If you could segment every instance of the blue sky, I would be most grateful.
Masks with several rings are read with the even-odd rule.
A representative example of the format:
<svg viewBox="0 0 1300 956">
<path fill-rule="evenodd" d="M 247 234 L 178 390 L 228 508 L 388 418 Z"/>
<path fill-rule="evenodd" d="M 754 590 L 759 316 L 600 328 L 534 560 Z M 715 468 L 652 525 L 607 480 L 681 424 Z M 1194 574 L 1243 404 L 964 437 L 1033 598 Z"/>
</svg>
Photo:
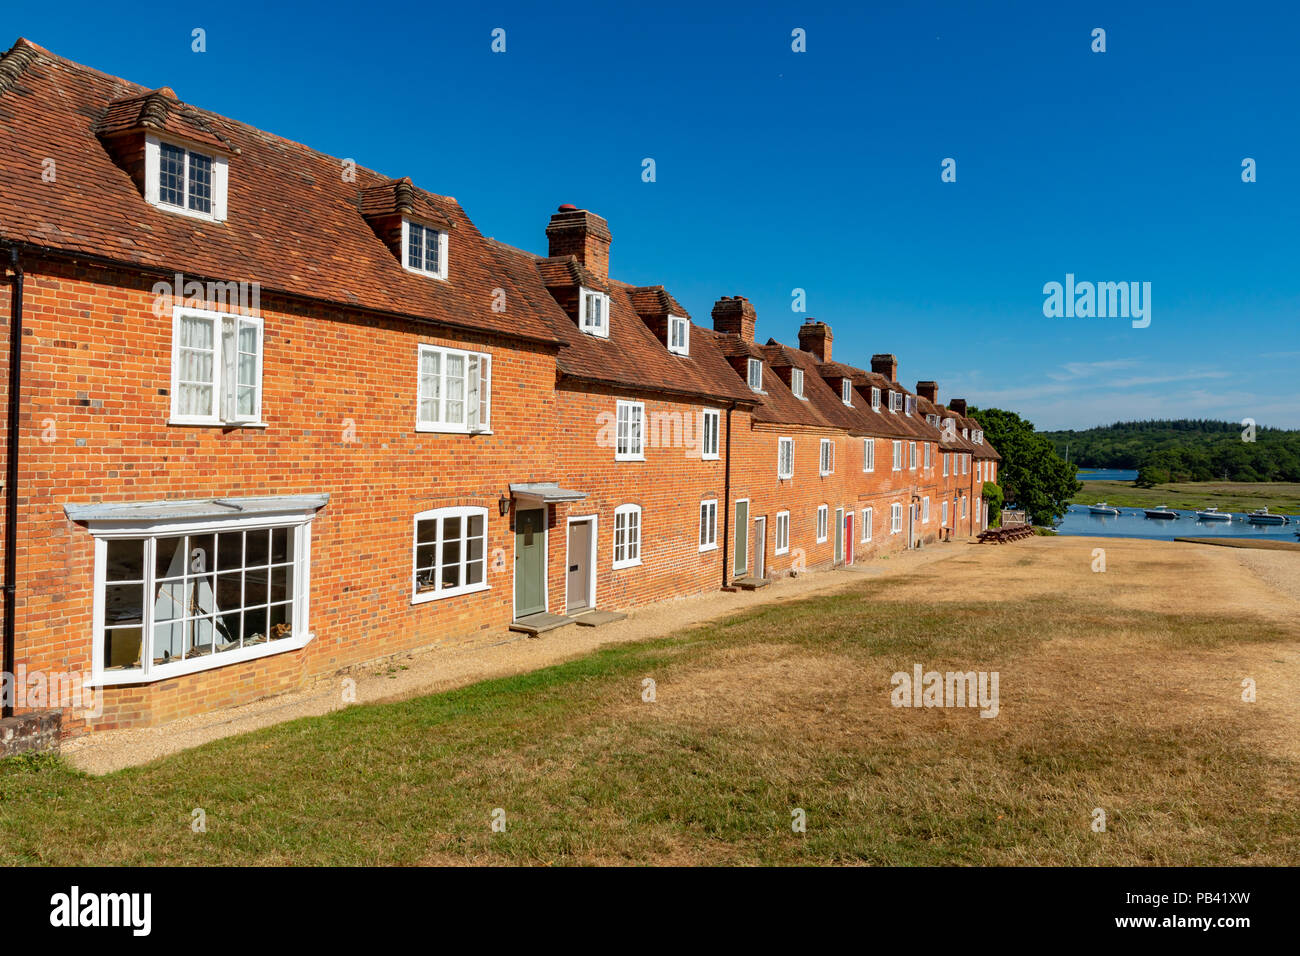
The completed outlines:
<svg viewBox="0 0 1300 956">
<path fill-rule="evenodd" d="M 612 272 L 628 282 L 667 285 L 701 324 L 719 295 L 745 294 L 759 310 L 758 334 L 794 343 L 802 315 L 791 310 L 793 288 L 806 290 L 807 313 L 832 325 L 836 357 L 864 366 L 875 351 L 898 354 L 901 380 L 937 379 L 941 396 L 1016 409 L 1042 428 L 1081 427 L 1123 419 L 1204 417 L 1300 428 L 1300 241 L 1300 74 L 1294 49 L 1300 13 L 1286 4 L 1004 2 L 805 4 L 402 4 L 222 2 L 195 14 L 130 14 L 98 2 L 10 3 L 0 15 L 4 46 L 21 34 L 69 58 L 150 86 L 171 85 L 182 99 L 459 199 L 484 234 L 543 253 L 545 224 L 558 203 L 571 202 L 605 215 L 613 231 Z M 1082 280 L 1151 282 L 1151 324 L 1138 330 L 1125 318 L 1044 318 L 1042 286 L 1069 273 Z M 491 30 L 506 29 L 506 53 L 491 53 Z M 956 183 L 941 183 L 941 161 L 956 159 Z M 207 52 L 190 51 L 194 27 L 206 29 Z M 1092 30 L 1106 30 L 1106 53 L 1092 53 Z M 1257 162 L 1257 182 L 1241 182 L 1245 157 Z M 793 29 L 806 30 L 807 52 L 791 51 Z M 655 160 L 656 182 L 642 182 L 643 159 Z"/>
</svg>

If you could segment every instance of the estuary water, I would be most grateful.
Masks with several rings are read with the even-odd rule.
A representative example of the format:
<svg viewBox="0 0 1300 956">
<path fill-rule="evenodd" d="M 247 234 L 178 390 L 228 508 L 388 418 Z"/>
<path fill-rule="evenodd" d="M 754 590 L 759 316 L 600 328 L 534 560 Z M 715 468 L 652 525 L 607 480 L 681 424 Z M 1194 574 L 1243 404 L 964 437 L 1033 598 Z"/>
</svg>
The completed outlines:
<svg viewBox="0 0 1300 956">
<path fill-rule="evenodd" d="M 1142 508 L 1120 507 L 1120 517 L 1092 515 L 1086 505 L 1070 505 L 1065 516 L 1057 527 L 1058 534 L 1066 535 L 1107 536 L 1134 538 L 1169 539 L 1176 537 L 1229 537 L 1300 541 L 1296 534 L 1300 529 L 1300 516 L 1290 516 L 1289 524 L 1262 526 L 1249 524 L 1244 513 L 1234 515 L 1232 521 L 1204 521 L 1196 518 L 1194 511 L 1178 510 L 1179 519 L 1147 519 Z"/>
</svg>

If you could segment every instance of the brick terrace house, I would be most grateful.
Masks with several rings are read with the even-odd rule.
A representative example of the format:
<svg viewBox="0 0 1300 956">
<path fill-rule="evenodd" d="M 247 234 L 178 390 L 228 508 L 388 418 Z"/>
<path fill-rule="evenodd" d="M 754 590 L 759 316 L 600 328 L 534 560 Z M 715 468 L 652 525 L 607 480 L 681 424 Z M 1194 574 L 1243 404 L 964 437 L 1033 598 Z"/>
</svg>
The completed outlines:
<svg viewBox="0 0 1300 956">
<path fill-rule="evenodd" d="M 65 733 L 147 724 L 241 703 L 455 635 L 639 605 L 841 564 L 979 529 L 982 480 L 995 480 L 997 457 L 960 401 L 939 406 L 935 382 L 902 387 L 893 355 L 874 355 L 869 372 L 831 359 L 832 328 L 811 319 L 797 329 L 798 347 L 755 341 L 756 312 L 743 296 L 723 296 L 700 326 L 663 286 L 635 287 L 610 276 L 611 229 L 598 214 L 565 205 L 549 219 L 545 258 L 485 238 L 457 202 L 188 105 L 169 89 L 151 90 L 70 62 L 22 39 L 0 59 L 0 239 L 8 271 L 0 302 L 6 328 L 5 671 L 85 674 L 102 695 L 102 716 L 65 715 Z"/>
</svg>

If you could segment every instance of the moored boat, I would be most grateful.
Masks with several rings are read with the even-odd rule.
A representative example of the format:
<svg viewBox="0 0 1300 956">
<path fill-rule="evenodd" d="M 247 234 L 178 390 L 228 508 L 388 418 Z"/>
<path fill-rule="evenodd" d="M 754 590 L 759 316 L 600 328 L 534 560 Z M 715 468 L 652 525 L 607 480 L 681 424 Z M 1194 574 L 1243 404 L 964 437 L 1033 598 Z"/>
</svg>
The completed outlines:
<svg viewBox="0 0 1300 956">
<path fill-rule="evenodd" d="M 1266 507 L 1249 512 L 1247 518 L 1251 524 L 1262 525 L 1282 525 L 1286 524 L 1288 520 L 1286 516 L 1278 514 L 1271 514 Z"/>
<path fill-rule="evenodd" d="M 1207 521 L 1231 521 L 1233 516 L 1229 513 L 1220 512 L 1217 508 L 1212 507 L 1195 512 L 1196 517 L 1200 520 Z"/>
<path fill-rule="evenodd" d="M 1106 502 L 1102 501 L 1089 507 L 1090 513 L 1094 515 L 1102 515 L 1117 516 L 1121 513 L 1118 508 L 1112 506 L 1108 506 Z"/>
<path fill-rule="evenodd" d="M 1156 509 L 1144 509 L 1145 516 L 1150 519 L 1155 519 L 1170 520 L 1177 519 L 1179 516 L 1176 511 L 1169 510 L 1165 504 Z"/>
</svg>

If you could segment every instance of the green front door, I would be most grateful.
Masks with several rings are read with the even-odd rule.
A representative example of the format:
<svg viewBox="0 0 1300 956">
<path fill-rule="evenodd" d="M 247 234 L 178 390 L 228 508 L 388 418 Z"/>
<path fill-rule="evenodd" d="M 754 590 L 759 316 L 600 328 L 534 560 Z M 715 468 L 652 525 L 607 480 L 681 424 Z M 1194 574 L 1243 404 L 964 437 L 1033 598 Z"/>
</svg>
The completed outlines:
<svg viewBox="0 0 1300 956">
<path fill-rule="evenodd" d="M 515 617 L 519 618 L 545 610 L 545 509 L 540 509 L 516 510 L 515 519 Z"/>
<path fill-rule="evenodd" d="M 734 534 L 734 577 L 742 577 L 748 574 L 749 568 L 748 540 L 749 530 L 749 503 L 746 499 L 736 503 L 736 524 Z"/>
</svg>

